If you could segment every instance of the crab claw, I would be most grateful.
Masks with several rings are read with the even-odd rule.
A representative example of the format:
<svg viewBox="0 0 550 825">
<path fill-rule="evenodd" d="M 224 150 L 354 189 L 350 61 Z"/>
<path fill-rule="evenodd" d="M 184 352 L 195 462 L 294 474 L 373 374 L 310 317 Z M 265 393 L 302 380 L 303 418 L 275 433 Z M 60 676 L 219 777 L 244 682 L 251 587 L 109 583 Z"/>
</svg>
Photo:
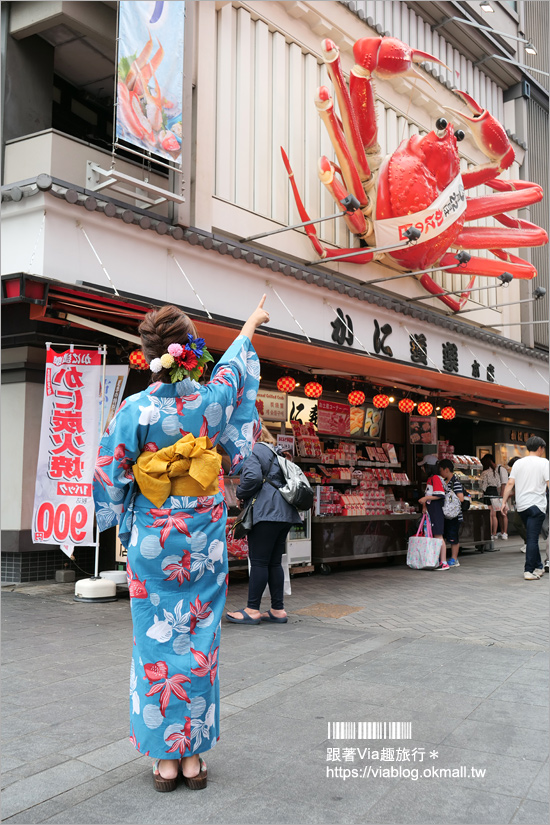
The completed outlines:
<svg viewBox="0 0 550 825">
<path fill-rule="evenodd" d="M 357 66 L 353 67 L 357 74 L 369 77 L 373 74 L 381 78 L 389 78 L 400 75 L 413 75 L 422 77 L 412 65 L 419 62 L 430 61 L 440 64 L 449 70 L 445 63 L 427 52 L 412 48 L 396 38 L 385 37 L 383 38 L 362 38 L 357 41 L 352 49 Z"/>
<path fill-rule="evenodd" d="M 482 108 L 468 93 L 456 89 L 456 92 L 464 101 L 474 116 L 467 115 L 450 107 L 443 107 L 448 111 L 456 115 L 462 120 L 466 122 L 476 143 L 484 154 L 490 159 L 494 172 L 493 177 L 511 166 L 515 158 L 515 154 L 503 127 L 487 110 Z"/>
</svg>

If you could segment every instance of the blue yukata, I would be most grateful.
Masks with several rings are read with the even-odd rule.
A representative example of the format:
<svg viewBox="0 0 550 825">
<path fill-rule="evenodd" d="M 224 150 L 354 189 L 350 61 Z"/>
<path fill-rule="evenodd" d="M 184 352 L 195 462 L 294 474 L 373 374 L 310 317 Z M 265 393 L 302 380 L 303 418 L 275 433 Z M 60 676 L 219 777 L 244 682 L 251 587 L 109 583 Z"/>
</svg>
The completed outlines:
<svg viewBox="0 0 550 825">
<path fill-rule="evenodd" d="M 94 482 L 94 497 L 99 531 L 119 523 L 119 539 L 127 549 L 127 568 L 133 629 L 133 650 L 130 678 L 130 738 L 137 750 L 156 759 L 179 758 L 212 749 L 219 738 L 219 685 L 218 670 L 221 620 L 227 594 L 228 566 L 225 533 L 227 513 L 220 474 L 220 491 L 208 496 L 170 496 L 158 507 L 141 492 L 132 469 L 141 454 L 168 448 L 189 433 L 195 437 L 208 436 L 213 445 L 219 444 L 231 458 L 231 473 L 236 473 L 250 453 L 261 429 L 255 405 L 261 365 L 248 337 L 238 336 L 217 364 L 208 384 L 200 385 L 189 378 L 174 384 L 158 382 L 125 400 L 100 442 Z"/>
</svg>

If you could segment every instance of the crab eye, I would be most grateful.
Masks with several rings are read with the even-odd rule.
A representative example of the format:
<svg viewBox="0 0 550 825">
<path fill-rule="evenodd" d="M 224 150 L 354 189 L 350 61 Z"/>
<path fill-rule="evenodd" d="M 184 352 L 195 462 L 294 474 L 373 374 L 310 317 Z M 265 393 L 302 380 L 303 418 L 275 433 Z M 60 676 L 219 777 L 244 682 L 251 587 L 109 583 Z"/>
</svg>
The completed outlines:
<svg viewBox="0 0 550 825">
<path fill-rule="evenodd" d="M 443 118 L 439 118 L 436 122 L 436 127 L 438 130 L 442 130 L 446 129 L 447 125 L 447 120 Z"/>
<path fill-rule="evenodd" d="M 457 141 L 459 142 L 463 140 L 465 136 L 464 132 L 461 130 L 456 130 L 454 133 L 454 135 Z"/>
</svg>

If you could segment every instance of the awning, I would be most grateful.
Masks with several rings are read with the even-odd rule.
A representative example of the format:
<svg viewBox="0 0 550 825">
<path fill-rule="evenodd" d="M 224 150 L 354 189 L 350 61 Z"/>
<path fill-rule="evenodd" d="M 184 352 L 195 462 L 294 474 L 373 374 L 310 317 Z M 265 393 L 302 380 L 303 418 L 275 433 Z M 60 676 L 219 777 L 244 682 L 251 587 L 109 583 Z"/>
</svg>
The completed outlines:
<svg viewBox="0 0 550 825">
<path fill-rule="evenodd" d="M 541 394 L 436 371 L 387 358 L 378 358 L 341 347 L 318 343 L 307 343 L 267 329 L 259 332 L 254 339 L 254 345 L 259 357 L 263 360 L 299 370 L 321 373 L 328 370 L 340 375 L 384 386 L 393 385 L 405 389 L 423 390 L 464 400 L 520 410 L 548 411 L 549 407 L 548 393 Z M 89 287 L 67 285 L 45 279 L 33 279 L 32 297 L 29 296 L 29 276 L 21 276 L 21 292 L 12 285 L 9 299 L 5 289 L 7 280 L 3 277 L 3 303 L 28 302 L 32 320 L 66 325 L 68 314 L 74 327 L 95 328 L 89 321 L 102 326 L 101 333 L 131 339 L 137 335 L 137 327 L 147 311 L 160 304 L 137 298 L 111 296 Z M 228 320 L 210 321 L 194 316 L 194 322 L 212 350 L 223 351 L 229 346 L 238 331 L 238 325 Z M 43 295 L 39 295 L 38 285 L 45 284 Z"/>
</svg>

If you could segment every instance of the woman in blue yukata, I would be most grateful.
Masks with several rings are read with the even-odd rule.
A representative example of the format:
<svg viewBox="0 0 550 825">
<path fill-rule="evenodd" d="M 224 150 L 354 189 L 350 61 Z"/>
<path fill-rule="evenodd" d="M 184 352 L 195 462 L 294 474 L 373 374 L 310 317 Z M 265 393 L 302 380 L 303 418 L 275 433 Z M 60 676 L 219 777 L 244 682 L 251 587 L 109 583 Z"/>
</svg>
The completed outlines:
<svg viewBox="0 0 550 825">
<path fill-rule="evenodd" d="M 208 384 L 196 383 L 211 357 L 189 318 L 179 309 L 169 305 L 147 314 L 140 326 L 143 352 L 153 374 L 149 388 L 126 399 L 100 442 L 94 484 L 94 497 L 99 531 L 119 523 L 119 539 L 127 549 L 127 568 L 133 625 L 133 650 L 130 679 L 130 739 L 139 752 L 153 757 L 154 786 L 161 792 L 175 789 L 181 771 L 184 783 L 192 789 L 206 788 L 207 768 L 200 754 L 214 747 L 219 737 L 219 692 L 218 669 L 221 619 L 227 593 L 228 565 L 225 541 L 226 511 L 218 443 L 231 458 L 231 473 L 235 473 L 249 455 L 261 429 L 255 405 L 261 367 L 251 342 L 255 330 L 269 319 L 264 296 L 236 339 L 219 361 Z"/>
</svg>

